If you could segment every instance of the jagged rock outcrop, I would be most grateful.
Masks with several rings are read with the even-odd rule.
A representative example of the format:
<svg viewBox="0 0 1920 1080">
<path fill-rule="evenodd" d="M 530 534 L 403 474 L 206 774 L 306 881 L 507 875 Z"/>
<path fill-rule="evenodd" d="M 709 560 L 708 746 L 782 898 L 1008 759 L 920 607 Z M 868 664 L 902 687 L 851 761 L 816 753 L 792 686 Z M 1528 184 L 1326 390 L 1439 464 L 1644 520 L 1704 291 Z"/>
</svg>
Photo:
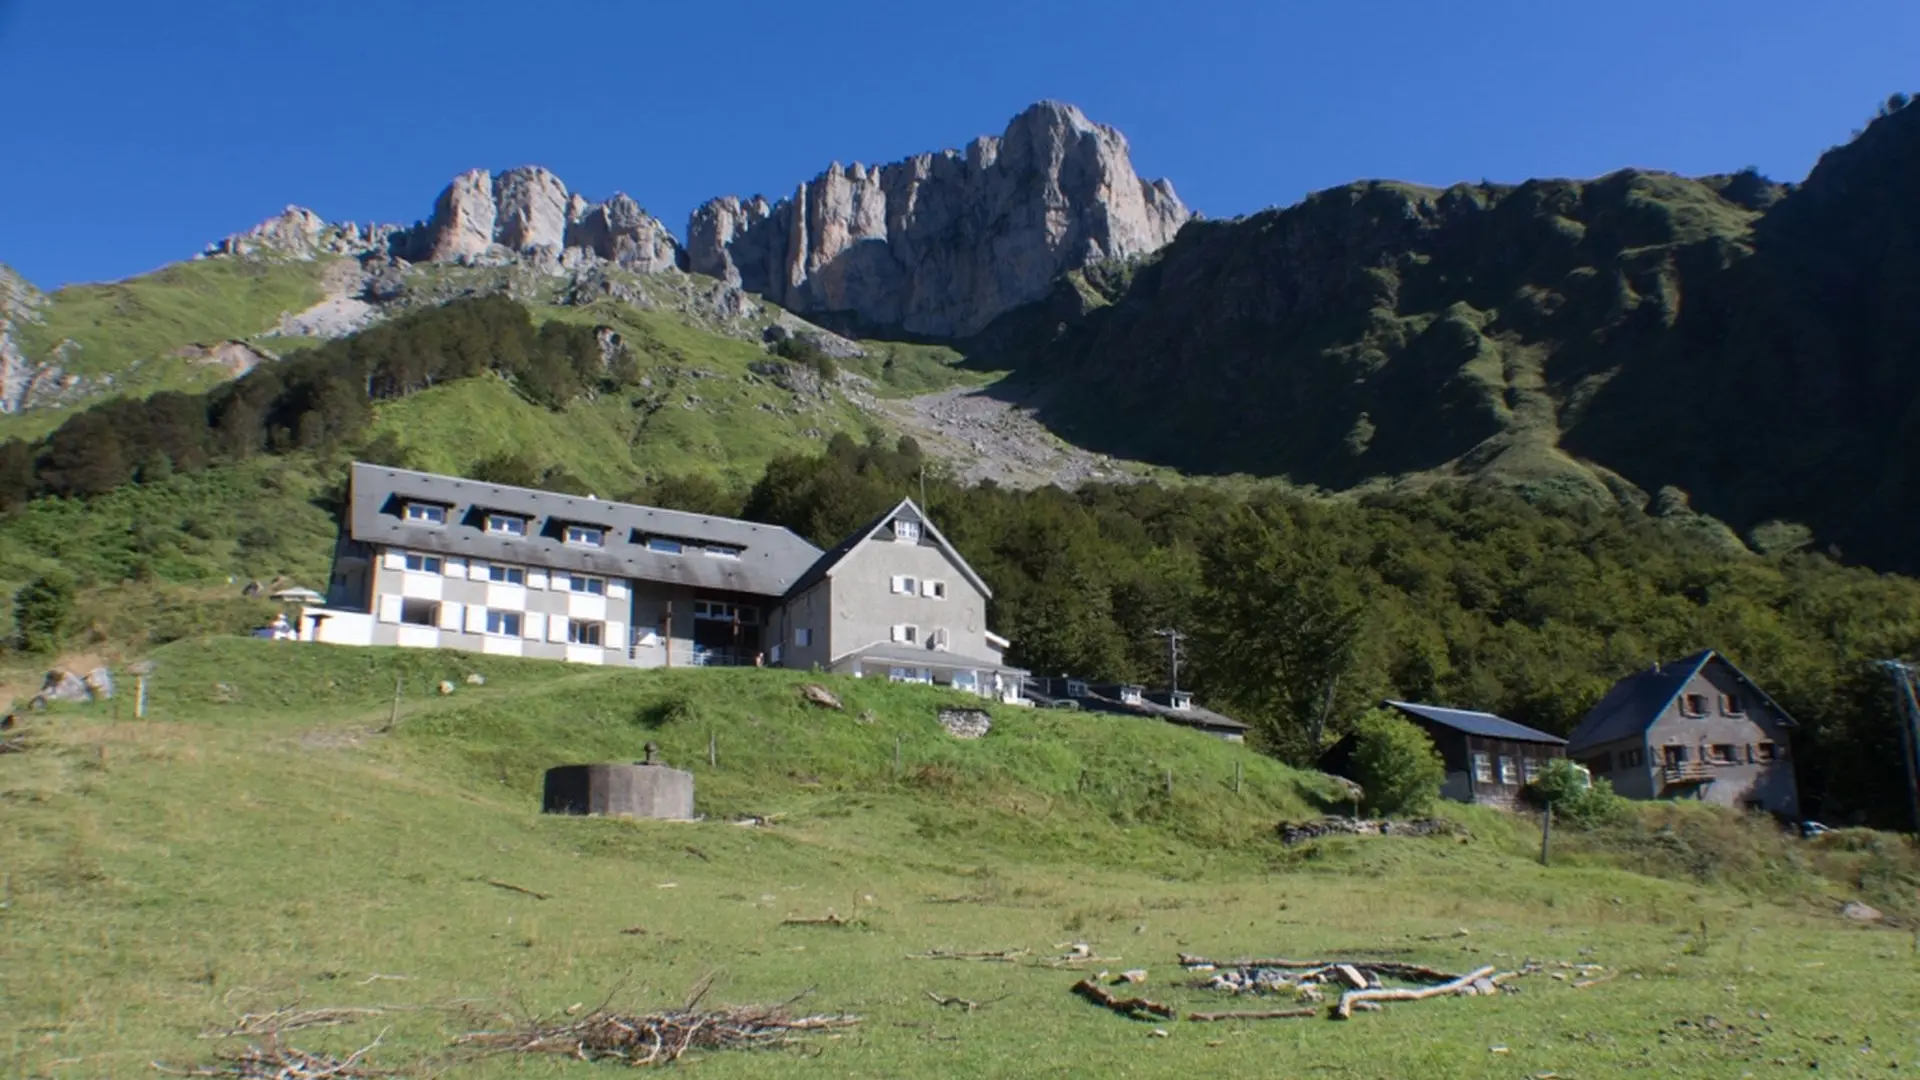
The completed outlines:
<svg viewBox="0 0 1920 1080">
<path fill-rule="evenodd" d="M 39 292 L 5 265 L 0 265 L 0 413 L 12 413 L 23 407 L 41 372 L 39 368 L 24 356 L 18 338 L 18 328 L 21 324 L 38 321 L 40 305 L 45 301 Z"/>
<path fill-rule="evenodd" d="M 1145 255 L 1167 244 L 1191 215 L 1166 181 L 1147 182 L 1134 173 L 1124 136 L 1063 103 L 1042 102 L 1014 117 L 1001 138 L 978 137 L 963 151 L 948 150 L 874 168 L 835 165 L 784 200 L 720 198 L 695 210 L 688 227 L 688 267 L 759 293 L 793 311 L 934 336 L 961 337 L 977 332 L 997 315 L 1043 296 L 1060 273 L 1101 261 Z"/>
<path fill-rule="evenodd" d="M 553 172 L 531 165 L 496 174 L 474 169 L 458 176 L 437 196 L 431 217 L 410 227 L 327 222 L 311 210 L 291 205 L 280 215 L 207 247 L 206 256 L 315 258 L 327 254 L 415 261 L 497 265 L 520 261 L 549 272 L 579 268 L 599 260 L 639 272 L 656 272 L 681 266 L 680 246 L 668 229 L 627 195 L 618 193 L 603 203 L 593 203 L 568 189 Z"/>
</svg>

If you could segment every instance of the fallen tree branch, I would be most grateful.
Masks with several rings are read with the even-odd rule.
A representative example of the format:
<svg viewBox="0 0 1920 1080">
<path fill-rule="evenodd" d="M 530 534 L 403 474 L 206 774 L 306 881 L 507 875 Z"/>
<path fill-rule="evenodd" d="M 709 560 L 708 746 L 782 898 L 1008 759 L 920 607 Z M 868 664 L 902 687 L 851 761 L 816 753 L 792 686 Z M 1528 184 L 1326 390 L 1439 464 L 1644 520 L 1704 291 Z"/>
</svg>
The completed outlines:
<svg viewBox="0 0 1920 1080">
<path fill-rule="evenodd" d="M 1204 1012 L 1190 1013 L 1187 1017 L 1188 1021 L 1201 1022 L 1212 1022 L 1236 1020 L 1256 1020 L 1313 1017 L 1319 1015 L 1321 1010 L 1314 1006 L 1279 1010 Z"/>
<path fill-rule="evenodd" d="M 1172 1007 L 1142 998 L 1118 998 L 1091 979 L 1082 979 L 1071 988 L 1071 992 L 1131 1019 L 1144 1019 L 1147 1015 L 1171 1020 L 1178 1016 Z"/>
<path fill-rule="evenodd" d="M 285 1032 L 319 1026 L 336 1026 L 383 1014 L 387 1010 L 380 1008 L 331 1008 L 301 1009 L 292 1004 L 269 1013 L 243 1013 L 233 1026 L 225 1029 L 209 1029 L 201 1033 L 201 1038 L 211 1039 L 266 1036 L 270 1038 Z"/>
<path fill-rule="evenodd" d="M 931 991 L 924 991 L 927 997 L 941 1007 L 959 1007 L 970 1013 L 979 1008 L 981 1003 L 966 998 L 942 996 Z"/>
<path fill-rule="evenodd" d="M 849 1027 L 859 1022 L 859 1017 L 848 1015 L 789 1016 L 783 1005 L 700 1011 L 692 1008 L 637 1016 L 621 1015 L 598 1009 L 577 1020 L 559 1024 L 529 1023 L 519 1030 L 471 1032 L 456 1039 L 456 1044 L 480 1047 L 494 1053 L 527 1054 L 558 1054 L 585 1060 L 615 1060 L 631 1066 L 669 1064 L 690 1050 L 763 1049 L 791 1044 L 798 1035 Z"/>
<path fill-rule="evenodd" d="M 1491 966 L 1486 966 L 1444 984 L 1418 989 L 1387 989 L 1351 990 L 1342 994 L 1331 1015 L 1335 1018 L 1344 1020 L 1350 1018 L 1355 1005 L 1362 1002 L 1415 1001 L 1455 993 L 1479 980 L 1492 975 L 1496 969 Z"/>
<path fill-rule="evenodd" d="M 1012 962 L 1029 955 L 1030 949 L 1013 949 L 994 951 L 959 951 L 931 949 L 923 953 L 907 954 L 908 959 L 956 960 L 990 962 Z"/>
<path fill-rule="evenodd" d="M 544 893 L 508 882 L 488 878 L 485 883 L 494 887 L 530 896 L 537 900 L 545 900 L 550 898 L 549 894 Z"/>
<path fill-rule="evenodd" d="M 808 917 L 790 916 L 782 920 L 781 925 L 808 926 L 827 926 L 840 927 L 852 925 L 851 920 L 845 919 L 830 911 L 827 915 L 819 917 Z"/>
</svg>

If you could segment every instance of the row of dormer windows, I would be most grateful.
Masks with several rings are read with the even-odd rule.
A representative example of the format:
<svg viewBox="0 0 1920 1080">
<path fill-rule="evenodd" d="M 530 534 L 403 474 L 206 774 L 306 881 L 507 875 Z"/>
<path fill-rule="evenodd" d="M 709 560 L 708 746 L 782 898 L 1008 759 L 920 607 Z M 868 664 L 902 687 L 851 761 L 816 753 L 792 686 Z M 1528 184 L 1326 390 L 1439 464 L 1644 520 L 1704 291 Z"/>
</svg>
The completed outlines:
<svg viewBox="0 0 1920 1080">
<path fill-rule="evenodd" d="M 698 553 L 717 558 L 740 558 L 745 548 L 737 545 L 652 534 L 642 536 L 636 534 L 635 541 L 653 552 L 672 555 Z M 529 533 L 531 519 L 526 516 L 490 511 L 483 518 L 483 530 L 491 535 L 524 539 Z M 449 508 L 446 504 L 411 501 L 404 505 L 404 519 L 413 525 L 442 526 L 447 525 Z M 564 525 L 563 538 L 565 543 L 572 546 L 596 548 L 606 547 L 609 529 L 600 526 L 572 523 Z"/>
</svg>

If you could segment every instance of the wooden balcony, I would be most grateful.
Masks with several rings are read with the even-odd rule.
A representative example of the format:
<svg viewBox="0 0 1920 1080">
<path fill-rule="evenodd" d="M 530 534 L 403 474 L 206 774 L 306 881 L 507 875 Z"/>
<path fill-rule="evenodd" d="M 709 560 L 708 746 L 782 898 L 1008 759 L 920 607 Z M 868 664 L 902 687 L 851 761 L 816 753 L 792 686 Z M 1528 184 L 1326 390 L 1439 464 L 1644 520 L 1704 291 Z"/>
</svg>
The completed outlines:
<svg viewBox="0 0 1920 1080">
<path fill-rule="evenodd" d="M 1662 770 L 1663 781 L 1669 785 L 1680 785 L 1707 782 L 1713 779 L 1713 770 L 1710 763 L 1699 761 L 1665 765 Z"/>
</svg>

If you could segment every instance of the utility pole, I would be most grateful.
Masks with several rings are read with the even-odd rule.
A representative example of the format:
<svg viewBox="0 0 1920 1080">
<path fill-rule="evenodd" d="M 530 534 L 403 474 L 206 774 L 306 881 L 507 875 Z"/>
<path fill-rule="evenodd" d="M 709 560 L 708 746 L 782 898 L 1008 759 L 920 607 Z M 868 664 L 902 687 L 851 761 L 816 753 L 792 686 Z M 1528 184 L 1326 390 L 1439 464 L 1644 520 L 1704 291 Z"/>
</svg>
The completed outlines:
<svg viewBox="0 0 1920 1080">
<path fill-rule="evenodd" d="M 1168 666 L 1169 694 L 1180 689 L 1178 684 L 1180 643 L 1187 635 L 1175 629 L 1156 629 L 1153 633 L 1166 639 L 1168 644 Z"/>
<path fill-rule="evenodd" d="M 1902 754 L 1906 770 L 1915 831 L 1920 833 L 1920 759 L 1915 755 L 1920 749 L 1920 697 L 1916 697 L 1915 684 L 1916 675 L 1912 666 L 1898 660 L 1884 660 L 1879 664 L 1894 679 L 1897 703 L 1900 714 L 1898 724 L 1901 736 Z"/>
</svg>

